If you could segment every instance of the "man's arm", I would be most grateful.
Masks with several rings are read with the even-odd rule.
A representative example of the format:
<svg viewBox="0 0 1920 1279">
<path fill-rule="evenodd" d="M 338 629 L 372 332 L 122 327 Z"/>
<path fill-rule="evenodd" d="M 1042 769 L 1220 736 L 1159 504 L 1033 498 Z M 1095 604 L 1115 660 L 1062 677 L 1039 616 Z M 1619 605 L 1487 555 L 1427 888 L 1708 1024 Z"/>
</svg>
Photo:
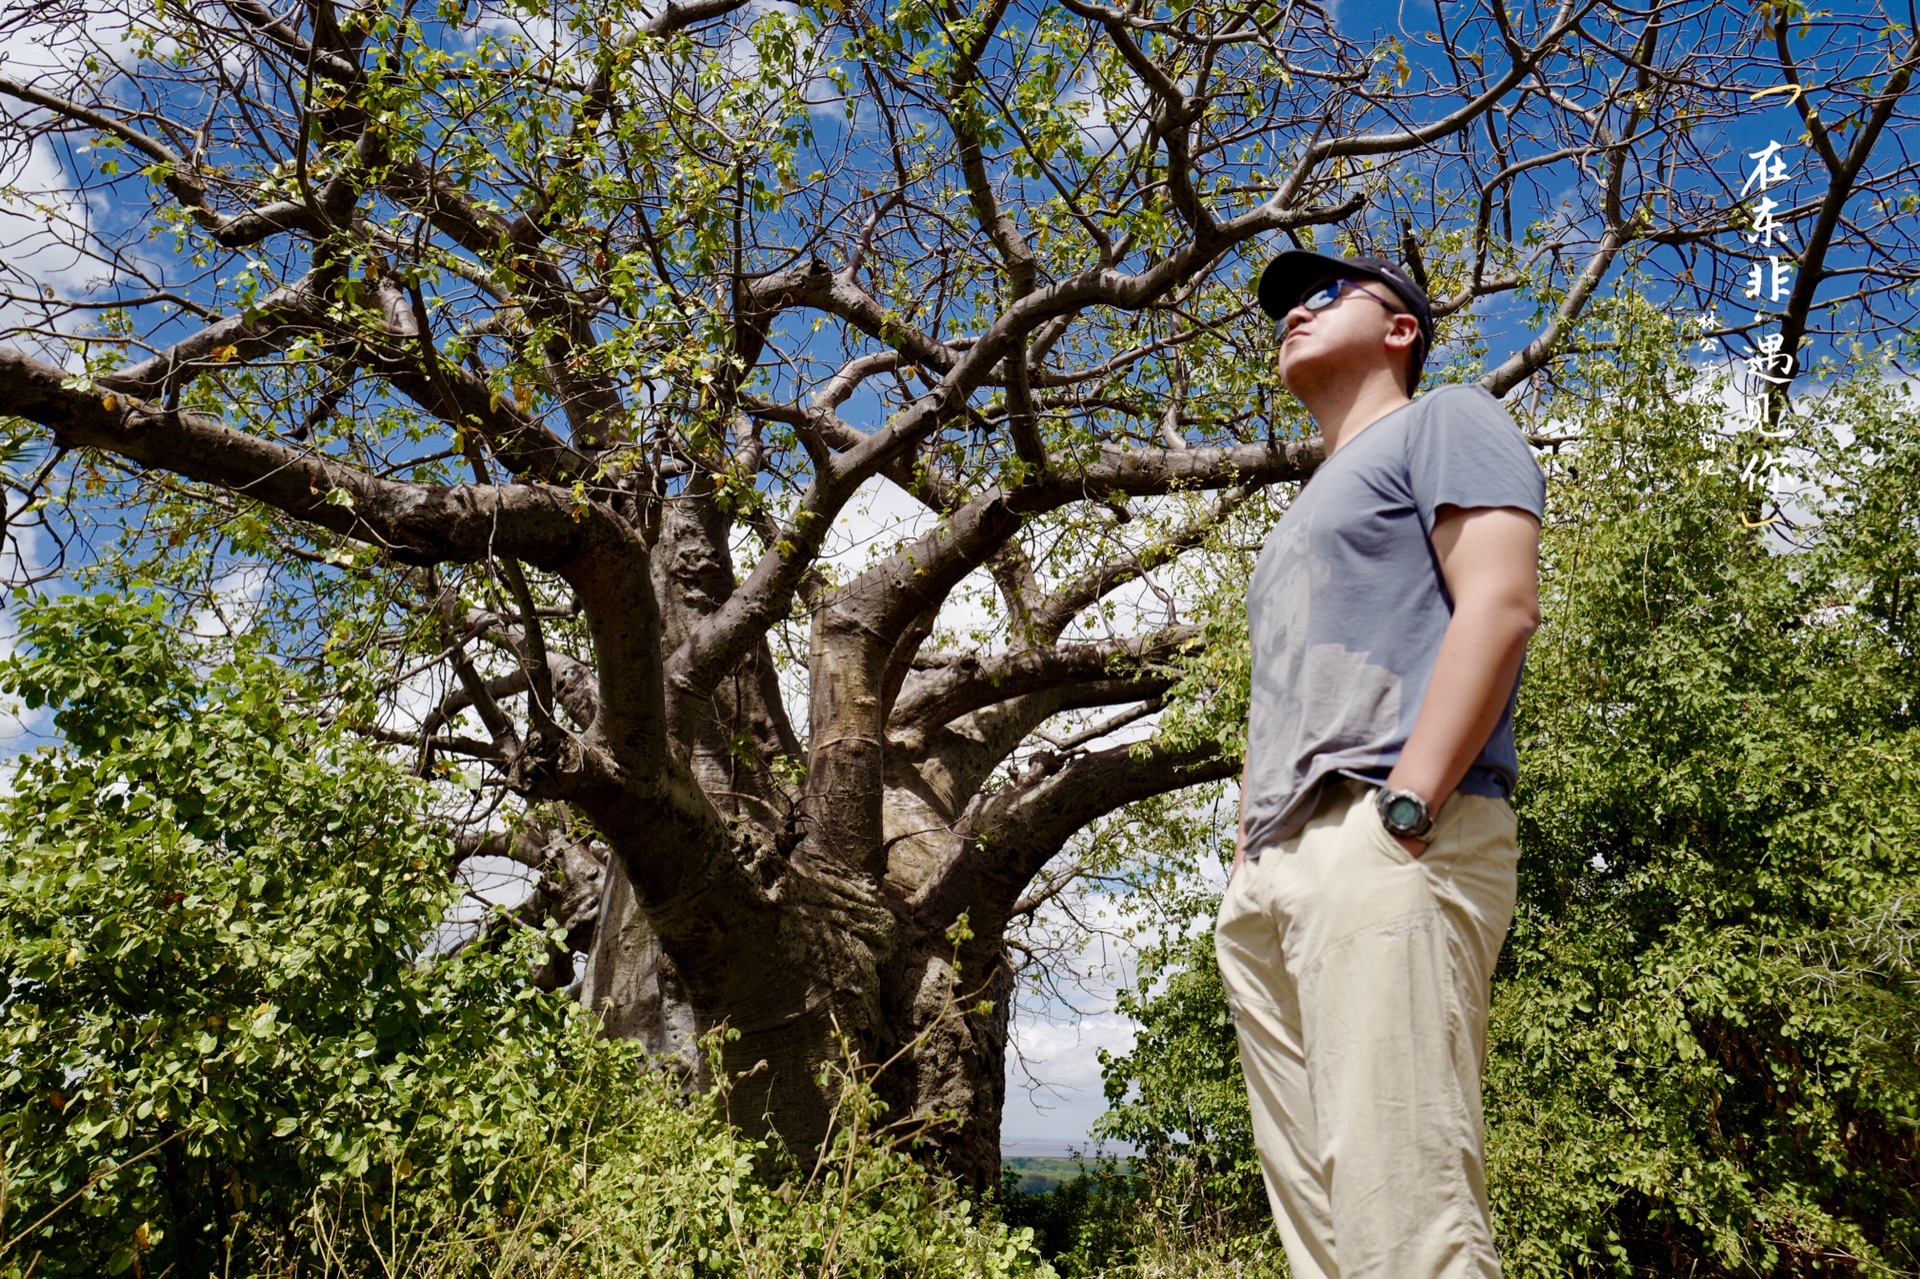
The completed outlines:
<svg viewBox="0 0 1920 1279">
<path fill-rule="evenodd" d="M 1500 718 L 1517 678 L 1527 638 L 1539 625 L 1538 583 L 1539 523 L 1530 512 L 1508 507 L 1466 509 L 1441 507 L 1429 537 L 1454 606 L 1410 737 L 1386 785 L 1419 793 L 1436 815 L 1484 746 Z M 1401 840 L 1416 857 L 1425 850 L 1422 840 Z"/>
<path fill-rule="evenodd" d="M 1244 821 L 1246 804 L 1248 771 L 1244 762 L 1240 783 L 1240 797 L 1238 807 L 1238 818 L 1236 824 L 1235 853 L 1229 872 L 1229 881 L 1245 861 L 1245 842 Z"/>
</svg>

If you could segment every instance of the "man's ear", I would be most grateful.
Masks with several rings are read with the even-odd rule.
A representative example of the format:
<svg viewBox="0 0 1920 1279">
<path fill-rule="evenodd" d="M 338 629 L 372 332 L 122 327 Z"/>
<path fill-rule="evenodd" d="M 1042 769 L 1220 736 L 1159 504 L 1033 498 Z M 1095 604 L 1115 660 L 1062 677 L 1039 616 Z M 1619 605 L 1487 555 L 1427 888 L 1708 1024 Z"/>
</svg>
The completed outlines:
<svg viewBox="0 0 1920 1279">
<path fill-rule="evenodd" d="M 1405 313 L 1395 313 L 1392 317 L 1387 342 L 1390 350 L 1410 352 L 1419 341 L 1421 336 L 1419 323 L 1416 317 Z"/>
<path fill-rule="evenodd" d="M 1396 313 L 1392 318 L 1385 342 L 1386 349 L 1390 356 L 1404 356 L 1403 369 L 1407 371 L 1409 382 L 1413 381 L 1411 372 L 1422 336 L 1417 317 L 1404 313 Z"/>
</svg>

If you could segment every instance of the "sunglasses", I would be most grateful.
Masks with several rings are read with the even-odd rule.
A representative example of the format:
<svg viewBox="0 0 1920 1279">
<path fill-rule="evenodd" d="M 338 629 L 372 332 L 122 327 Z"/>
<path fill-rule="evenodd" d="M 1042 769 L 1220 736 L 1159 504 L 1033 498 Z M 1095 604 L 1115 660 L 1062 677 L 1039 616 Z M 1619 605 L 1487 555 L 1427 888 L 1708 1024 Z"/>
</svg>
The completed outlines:
<svg viewBox="0 0 1920 1279">
<path fill-rule="evenodd" d="M 1312 313 L 1317 313 L 1335 304 L 1343 294 L 1349 291 L 1365 295 L 1379 303 L 1392 314 L 1408 314 L 1403 309 L 1394 305 L 1354 280 L 1346 278 L 1336 278 L 1301 296 L 1296 305 Z M 1275 320 L 1276 330 L 1283 338 L 1287 331 L 1287 318 L 1283 315 Z"/>
</svg>

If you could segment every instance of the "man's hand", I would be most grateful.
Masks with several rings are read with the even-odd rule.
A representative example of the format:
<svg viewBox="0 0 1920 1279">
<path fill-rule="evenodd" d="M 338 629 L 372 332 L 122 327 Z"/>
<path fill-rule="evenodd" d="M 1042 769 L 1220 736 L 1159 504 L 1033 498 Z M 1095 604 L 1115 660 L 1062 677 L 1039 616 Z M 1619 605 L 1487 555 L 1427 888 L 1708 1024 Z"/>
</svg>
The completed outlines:
<svg viewBox="0 0 1920 1279">
<path fill-rule="evenodd" d="M 1401 756 L 1385 785 L 1420 794 L 1436 816 L 1490 737 L 1515 687 L 1527 638 L 1539 624 L 1538 593 L 1539 521 L 1519 508 L 1440 508 L 1430 539 L 1453 605 L 1453 615 L 1442 640 L 1416 721 Z M 1414 858 L 1423 855 L 1426 845 L 1421 840 L 1400 840 Z"/>
</svg>

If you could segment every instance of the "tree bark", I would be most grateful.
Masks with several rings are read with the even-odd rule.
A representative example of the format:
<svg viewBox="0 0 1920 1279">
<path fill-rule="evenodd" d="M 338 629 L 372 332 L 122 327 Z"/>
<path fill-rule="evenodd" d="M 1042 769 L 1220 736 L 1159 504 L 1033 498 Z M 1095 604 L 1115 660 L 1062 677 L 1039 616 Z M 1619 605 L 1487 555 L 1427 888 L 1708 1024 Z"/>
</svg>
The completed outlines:
<svg viewBox="0 0 1920 1279">
<path fill-rule="evenodd" d="M 678 972 L 663 951 L 618 861 L 606 874 L 597 919 L 580 984 L 579 1000 L 600 1017 L 605 1033 L 613 1037 L 640 1040 L 661 1067 L 680 1073 L 694 1088 L 708 1085 L 698 1047 L 700 1028 Z"/>
</svg>

